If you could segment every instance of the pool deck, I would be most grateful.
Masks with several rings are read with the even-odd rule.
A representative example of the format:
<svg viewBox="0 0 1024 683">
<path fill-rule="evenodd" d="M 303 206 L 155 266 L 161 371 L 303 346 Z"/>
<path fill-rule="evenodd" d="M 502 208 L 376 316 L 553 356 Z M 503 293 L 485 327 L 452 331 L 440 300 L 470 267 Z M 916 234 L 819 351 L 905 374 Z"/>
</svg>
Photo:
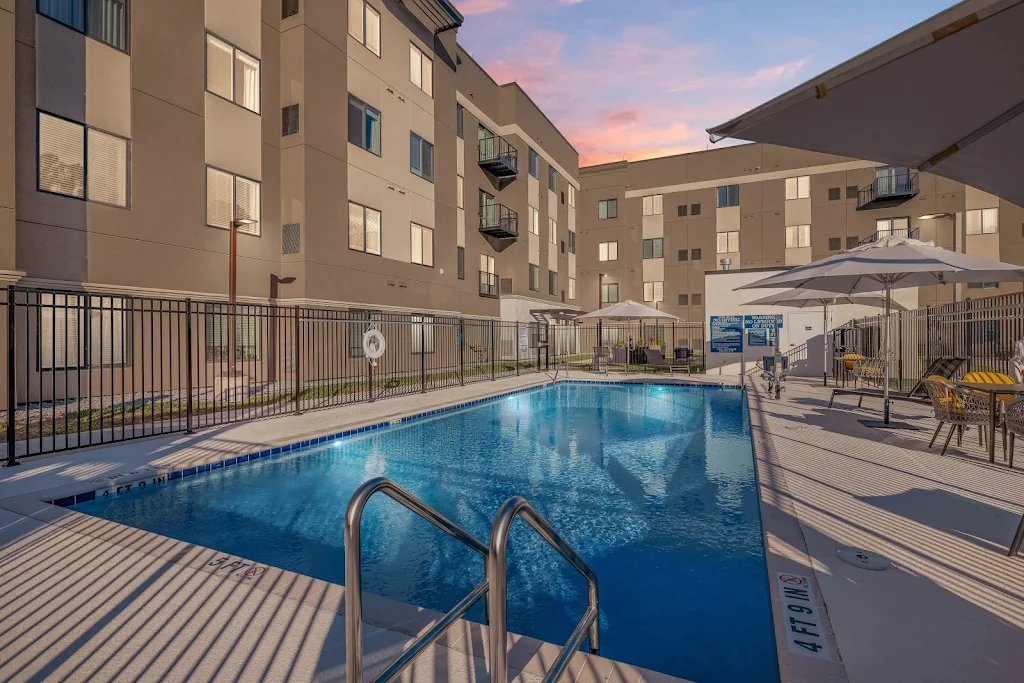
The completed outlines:
<svg viewBox="0 0 1024 683">
<path fill-rule="evenodd" d="M 961 448 L 943 458 L 926 447 L 934 425 L 923 408 L 895 405 L 899 418 L 923 426 L 920 432 L 871 430 L 857 419 L 877 416 L 877 406 L 828 410 L 828 391 L 791 379 L 781 401 L 767 398 L 760 381 L 749 392 L 773 596 L 783 606 L 775 578 L 780 572 L 809 578 L 826 649 L 806 655 L 786 637 L 785 609 L 777 609 L 776 627 L 784 681 L 1020 681 L 1024 667 L 1024 558 L 1007 558 L 1005 552 L 1024 507 L 1024 473 L 987 463 L 972 431 Z M 165 471 L 195 467 L 237 455 L 543 384 L 545 375 L 528 375 L 454 389 L 120 444 L 25 460 L 22 466 L 0 471 L 0 680 L 339 680 L 344 678 L 344 587 L 268 567 L 250 577 L 252 566 L 212 551 L 97 519 L 40 502 Z M 403 674 L 403 681 L 487 681 L 485 629 L 462 621 Z M 437 615 L 367 595 L 364 644 L 368 672 L 380 671 Z M 672 681 L 677 679 L 579 652 L 573 660 L 571 679 L 578 681 Z M 538 681 L 559 647 L 527 638 L 511 637 L 508 662 L 516 681 Z M 843 564 L 833 553 L 842 544 L 876 551 L 893 561 L 890 570 L 875 572 Z M 570 379 L 610 379 L 571 372 Z"/>
</svg>

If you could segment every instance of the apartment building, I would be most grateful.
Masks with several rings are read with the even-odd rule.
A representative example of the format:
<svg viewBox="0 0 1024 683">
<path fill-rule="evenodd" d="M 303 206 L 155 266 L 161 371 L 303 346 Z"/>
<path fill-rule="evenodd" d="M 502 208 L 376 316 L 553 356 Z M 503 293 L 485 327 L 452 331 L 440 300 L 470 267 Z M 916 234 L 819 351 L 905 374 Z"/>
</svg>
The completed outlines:
<svg viewBox="0 0 1024 683">
<path fill-rule="evenodd" d="M 1024 209 L 980 190 L 914 169 L 885 167 L 872 162 L 763 144 L 746 144 L 636 162 L 618 162 L 583 168 L 580 172 L 579 304 L 587 311 L 628 299 L 643 301 L 691 322 L 705 320 L 706 271 L 788 267 L 808 263 L 891 233 L 933 241 L 941 247 L 1024 265 Z M 1019 284 L 921 287 L 917 300 L 921 306 L 1019 289 Z"/>
<path fill-rule="evenodd" d="M 140 295 L 168 295 L 223 299 L 228 292 L 230 227 L 237 227 L 237 300 L 493 318 L 527 309 L 571 305 L 575 295 L 574 228 L 579 155 L 517 84 L 498 85 L 456 42 L 463 18 L 448 0 L 184 0 L 0 0 L 0 271 L 5 282 Z"/>
</svg>

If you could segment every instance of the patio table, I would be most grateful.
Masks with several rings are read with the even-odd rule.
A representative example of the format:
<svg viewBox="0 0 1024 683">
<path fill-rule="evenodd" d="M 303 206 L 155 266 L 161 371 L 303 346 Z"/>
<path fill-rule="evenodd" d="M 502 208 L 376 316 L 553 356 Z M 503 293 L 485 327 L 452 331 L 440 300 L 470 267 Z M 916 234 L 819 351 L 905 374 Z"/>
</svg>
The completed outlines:
<svg viewBox="0 0 1024 683">
<path fill-rule="evenodd" d="M 1000 394 L 1007 394 L 1020 395 L 1024 394 L 1024 383 L 1004 384 L 996 383 L 958 382 L 956 385 L 987 394 L 989 398 L 989 405 L 990 415 L 988 453 L 990 462 L 995 463 L 995 442 L 997 415 L 997 404 L 996 397 Z"/>
</svg>

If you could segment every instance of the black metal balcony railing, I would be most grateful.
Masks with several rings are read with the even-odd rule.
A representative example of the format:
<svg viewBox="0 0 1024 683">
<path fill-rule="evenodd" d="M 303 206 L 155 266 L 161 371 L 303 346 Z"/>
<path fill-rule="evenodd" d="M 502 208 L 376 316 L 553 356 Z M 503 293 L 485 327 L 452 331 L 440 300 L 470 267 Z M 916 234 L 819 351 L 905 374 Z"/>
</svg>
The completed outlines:
<svg viewBox="0 0 1024 683">
<path fill-rule="evenodd" d="M 878 177 L 868 186 L 859 190 L 858 195 L 858 210 L 865 209 L 880 208 L 899 204 L 919 194 L 919 173 L 904 172 Z"/>
<path fill-rule="evenodd" d="M 480 167 L 499 178 L 510 178 L 518 175 L 518 152 L 509 142 L 500 136 L 490 136 L 479 140 L 479 153 L 478 162 Z"/>
<path fill-rule="evenodd" d="M 518 213 L 501 204 L 489 204 L 480 207 L 480 233 L 499 239 L 518 239 Z"/>
<path fill-rule="evenodd" d="M 499 282 L 497 274 L 484 271 L 479 271 L 479 293 L 481 297 L 498 298 L 499 294 Z"/>
<path fill-rule="evenodd" d="M 919 239 L 919 228 L 898 228 L 894 229 L 877 231 L 873 234 L 859 240 L 858 244 L 863 245 L 872 243 L 886 237 L 900 237 L 914 239 Z"/>
</svg>

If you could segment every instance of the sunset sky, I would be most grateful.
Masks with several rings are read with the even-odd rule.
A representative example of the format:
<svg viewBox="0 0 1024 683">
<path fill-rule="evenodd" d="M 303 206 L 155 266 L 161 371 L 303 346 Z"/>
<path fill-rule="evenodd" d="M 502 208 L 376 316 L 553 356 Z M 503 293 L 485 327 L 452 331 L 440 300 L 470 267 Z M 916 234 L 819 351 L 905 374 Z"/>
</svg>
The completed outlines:
<svg viewBox="0 0 1024 683">
<path fill-rule="evenodd" d="M 581 165 L 625 159 L 634 160 L 703 149 L 709 144 L 705 128 L 725 121 L 952 5 L 951 0 L 858 0 L 568 0 L 454 0 L 467 19 L 459 32 L 459 41 L 499 83 L 516 80 L 579 150 Z"/>
</svg>

